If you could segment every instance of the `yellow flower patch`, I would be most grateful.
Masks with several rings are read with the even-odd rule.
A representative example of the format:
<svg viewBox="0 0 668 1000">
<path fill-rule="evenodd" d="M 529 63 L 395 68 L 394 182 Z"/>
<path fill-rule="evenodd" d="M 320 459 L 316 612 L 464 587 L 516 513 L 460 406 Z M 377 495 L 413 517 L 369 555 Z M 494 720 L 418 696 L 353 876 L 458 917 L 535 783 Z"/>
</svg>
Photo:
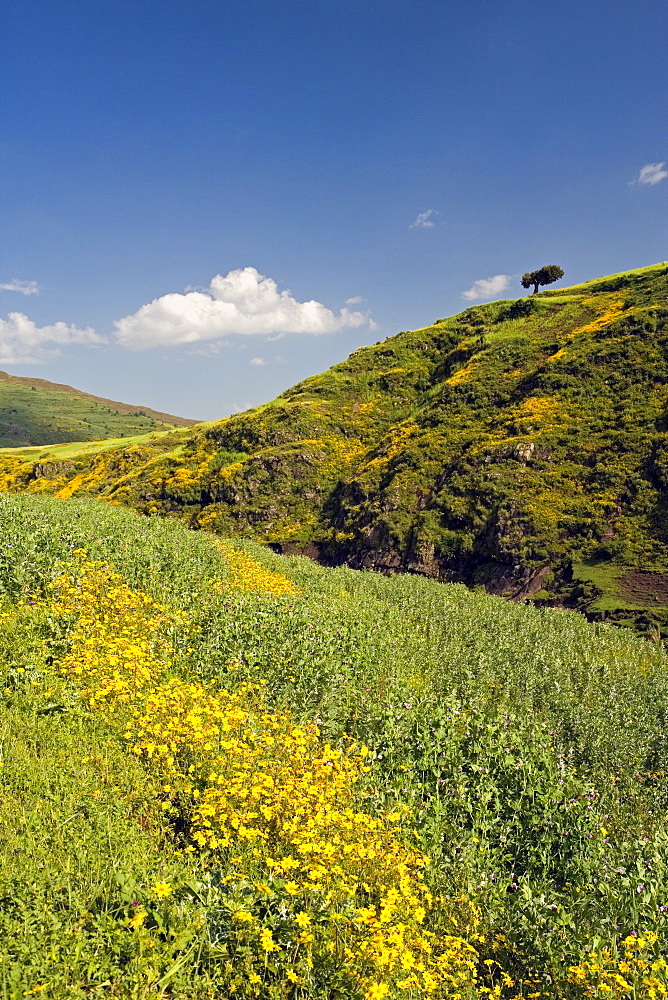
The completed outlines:
<svg viewBox="0 0 668 1000">
<path fill-rule="evenodd" d="M 217 592 L 236 591 L 253 594 L 263 594 L 276 597 L 295 597 L 303 595 L 303 590 L 281 575 L 264 567 L 241 549 L 236 548 L 228 541 L 215 541 L 215 545 L 224 555 L 229 565 L 229 579 L 218 582 L 213 586 Z"/>
<path fill-rule="evenodd" d="M 569 980 L 583 989 L 586 995 L 616 998 L 635 996 L 650 1000 L 668 997 L 668 963 L 664 957 L 654 958 L 647 952 L 657 941 L 657 934 L 649 931 L 640 936 L 634 934 L 626 937 L 622 943 L 624 948 L 623 957 L 613 957 L 607 948 L 590 955 L 578 965 L 569 967 Z"/>
<path fill-rule="evenodd" d="M 174 626 L 188 627 L 187 618 L 128 588 L 108 564 L 78 558 L 52 585 L 48 610 L 69 629 L 69 651 L 58 666 L 79 685 L 91 711 L 102 712 L 110 724 L 124 733 L 129 750 L 144 761 L 163 787 L 164 808 L 188 828 L 191 851 L 204 851 L 232 893 L 242 885 L 248 902 L 230 910 L 230 941 L 250 954 L 249 974 L 258 975 L 271 960 L 277 997 L 291 997 L 295 982 L 307 987 L 314 982 L 314 969 L 334 966 L 351 984 L 352 996 L 481 996 L 477 989 L 477 951 L 463 937 L 436 934 L 425 928 L 433 901 L 425 880 L 426 857 L 406 841 L 397 813 L 372 815 L 359 808 L 356 787 L 368 770 L 366 750 L 349 740 L 338 747 L 324 741 L 316 724 L 296 725 L 289 715 L 267 710 L 262 685 L 243 684 L 233 693 L 170 674 L 171 649 L 164 634 Z M 235 549 L 230 560 L 240 590 L 258 582 L 258 575 L 269 572 Z M 277 574 L 261 575 L 262 592 L 281 596 L 294 585 Z M 152 887 L 159 899 L 172 894 L 172 885 L 161 881 Z M 133 930 L 143 926 L 143 911 L 128 919 Z"/>
</svg>

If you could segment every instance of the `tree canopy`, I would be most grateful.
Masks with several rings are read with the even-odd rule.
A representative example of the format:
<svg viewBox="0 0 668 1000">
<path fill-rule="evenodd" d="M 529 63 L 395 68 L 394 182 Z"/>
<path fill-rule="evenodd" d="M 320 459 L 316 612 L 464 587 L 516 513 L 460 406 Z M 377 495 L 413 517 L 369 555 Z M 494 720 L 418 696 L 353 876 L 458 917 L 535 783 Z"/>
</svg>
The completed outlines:
<svg viewBox="0 0 668 1000">
<path fill-rule="evenodd" d="M 534 271 L 525 273 L 520 282 L 525 289 L 534 286 L 533 294 L 537 294 L 539 286 L 547 285 L 563 277 L 564 273 L 563 269 L 557 265 L 546 265 Z"/>
</svg>

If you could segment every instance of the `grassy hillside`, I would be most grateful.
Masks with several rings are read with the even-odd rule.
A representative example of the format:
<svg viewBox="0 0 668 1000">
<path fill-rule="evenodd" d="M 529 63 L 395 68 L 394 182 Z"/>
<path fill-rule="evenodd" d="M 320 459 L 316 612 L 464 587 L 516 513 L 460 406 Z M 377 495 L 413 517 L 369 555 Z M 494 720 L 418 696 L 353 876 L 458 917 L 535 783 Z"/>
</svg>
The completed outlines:
<svg viewBox="0 0 668 1000">
<path fill-rule="evenodd" d="M 88 492 L 151 514 L 174 515 L 204 529 L 256 539 L 286 552 L 305 551 L 329 563 L 417 573 L 466 584 L 521 601 L 527 599 L 584 610 L 592 616 L 633 624 L 657 636 L 668 622 L 667 480 L 668 476 L 668 265 L 661 264 L 518 300 L 473 307 L 456 316 L 357 351 L 339 365 L 292 388 L 269 404 L 170 438 L 153 438 L 66 461 L 2 454 L 2 489 L 53 493 L 63 498 Z"/>
<path fill-rule="evenodd" d="M 41 994 L 54 1000 L 88 997 L 277 1000 L 459 1000 L 610 997 L 655 1000 L 668 992 L 667 750 L 668 665 L 663 647 L 573 613 L 525 607 L 412 575 L 385 577 L 273 554 L 252 543 L 217 543 L 207 534 L 90 501 L 4 496 L 0 502 L 0 984 L 6 1000 Z"/>
<path fill-rule="evenodd" d="M 12 376 L 0 371 L 0 447 L 19 447 L 77 441 L 92 441 L 115 437 L 123 438 L 173 426 L 191 426 L 195 421 L 158 412 L 146 407 L 139 407 L 94 396 L 65 385 L 38 379 Z"/>
</svg>

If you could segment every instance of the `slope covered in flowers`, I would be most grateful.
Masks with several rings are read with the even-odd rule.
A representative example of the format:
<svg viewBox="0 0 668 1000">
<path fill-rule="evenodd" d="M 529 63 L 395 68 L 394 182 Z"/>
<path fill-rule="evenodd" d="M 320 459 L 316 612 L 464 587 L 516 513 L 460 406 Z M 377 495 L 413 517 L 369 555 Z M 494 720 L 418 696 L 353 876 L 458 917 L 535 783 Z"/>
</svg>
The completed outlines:
<svg viewBox="0 0 668 1000">
<path fill-rule="evenodd" d="M 0 826 L 7 848 L 0 872 L 0 979 L 5 995 L 158 997 L 389 998 L 661 997 L 667 991 L 668 873 L 666 866 L 665 720 L 668 703 L 667 661 L 661 648 L 570 614 L 537 611 L 416 578 L 383 578 L 281 558 L 235 542 L 216 546 L 206 536 L 95 504 L 4 498 L 0 502 L 0 666 L 3 676 Z"/>
<path fill-rule="evenodd" d="M 63 498 L 90 493 L 150 514 L 173 516 L 221 535 L 241 535 L 289 551 L 302 550 L 328 564 L 411 572 L 481 587 L 494 594 L 580 608 L 596 618 L 630 623 L 656 636 L 668 623 L 668 563 L 666 556 L 668 353 L 668 265 L 661 264 L 522 299 L 485 304 L 357 351 L 330 370 L 301 382 L 265 406 L 173 436 L 147 438 L 92 453 L 21 455 L 5 450 L 0 459 L 0 487 L 11 491 L 46 492 Z"/>
<path fill-rule="evenodd" d="M 232 897 L 242 895 L 237 911 L 232 907 L 228 966 L 235 983 L 266 984 L 277 996 L 291 994 L 296 983 L 313 993 L 328 966 L 330 984 L 372 997 L 386 995 L 391 988 L 429 994 L 446 983 L 466 990 L 475 982 L 475 949 L 459 937 L 433 935 L 421 926 L 433 900 L 422 875 L 426 859 L 395 832 L 400 812 L 375 817 L 360 811 L 353 788 L 368 768 L 364 763 L 366 749 L 322 743 L 317 725 L 296 726 L 288 714 L 267 712 L 257 685 L 242 684 L 234 694 L 169 675 L 169 648 L 163 642 L 167 610 L 146 596 L 129 589 L 107 563 L 89 560 L 77 549 L 78 560 L 51 584 L 46 614 L 70 621 L 69 650 L 58 669 L 81 683 L 83 698 L 91 711 L 102 712 L 115 727 L 122 724 L 129 751 L 143 758 L 162 783 L 164 811 L 187 824 L 190 842 L 185 850 L 205 849 L 211 865 L 228 872 L 221 879 Z M 231 587 L 271 594 L 290 592 L 289 581 L 266 569 L 246 555 L 229 550 Z M 170 623 L 187 627 L 187 621 L 171 614 Z"/>
</svg>

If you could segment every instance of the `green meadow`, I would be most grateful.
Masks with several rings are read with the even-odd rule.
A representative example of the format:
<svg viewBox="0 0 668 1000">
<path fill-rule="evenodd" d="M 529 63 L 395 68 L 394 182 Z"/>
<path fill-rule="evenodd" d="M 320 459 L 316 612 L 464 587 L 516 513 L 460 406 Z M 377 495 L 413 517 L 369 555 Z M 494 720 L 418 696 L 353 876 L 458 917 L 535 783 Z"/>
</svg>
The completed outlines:
<svg viewBox="0 0 668 1000">
<path fill-rule="evenodd" d="M 169 427 L 187 425 L 195 422 L 155 411 L 148 407 L 134 406 L 90 395 L 67 386 L 43 380 L 12 376 L 0 371 L 0 448 L 18 449 L 61 444 L 67 442 L 97 442 L 98 450 L 107 439 L 125 440 Z"/>
<path fill-rule="evenodd" d="M 167 446 L 177 453 L 180 441 L 187 432 L 185 428 L 173 429 L 119 437 L 110 437 L 103 440 L 87 441 L 71 441 L 47 446 L 43 445 L 34 445 L 12 448 L 0 449 L 0 454 L 26 462 L 38 462 L 43 461 L 56 462 L 93 456 L 110 449 L 126 448 L 142 444 L 161 447 Z"/>
<path fill-rule="evenodd" d="M 0 496 L 0 839 L 0 997 L 257 998 L 505 997 L 665 997 L 668 945 L 668 742 L 668 663 L 663 646 L 612 626 L 588 623 L 578 612 L 523 605 L 414 575 L 383 576 L 346 568 L 327 569 L 301 557 L 280 557 L 248 540 L 236 544 L 237 557 L 295 585 L 285 596 L 229 585 L 235 560 L 206 533 L 94 501 Z M 130 752 L 113 713 L 99 712 L 67 664 L 76 649 L 77 615 L 54 602 L 52 583 L 66 572 L 76 581 L 82 548 L 90 560 L 112 564 L 127 589 L 160 603 L 170 652 L 166 676 L 226 698 L 261 686 L 266 712 L 318 730 L 318 747 L 367 747 L 368 768 L 353 789 L 355 810 L 382 823 L 390 810 L 402 815 L 400 841 L 428 858 L 424 873 L 433 901 L 418 918 L 429 940 L 463 940 L 473 949 L 469 978 L 434 981 L 418 971 L 401 980 L 391 947 L 372 978 L 364 979 L 334 932 L 333 904 L 310 889 L 300 898 L 303 943 L 290 953 L 290 883 L 264 873 L 273 895 L 256 899 L 249 887 L 263 883 L 242 838 L 213 850 L 193 839 L 193 805 L 169 790 L 151 755 Z M 382 894 L 368 884 L 338 906 L 337 914 L 374 913 L 382 930 Z M 260 938 L 241 938 L 232 921 L 235 914 L 262 928 Z"/>
</svg>

